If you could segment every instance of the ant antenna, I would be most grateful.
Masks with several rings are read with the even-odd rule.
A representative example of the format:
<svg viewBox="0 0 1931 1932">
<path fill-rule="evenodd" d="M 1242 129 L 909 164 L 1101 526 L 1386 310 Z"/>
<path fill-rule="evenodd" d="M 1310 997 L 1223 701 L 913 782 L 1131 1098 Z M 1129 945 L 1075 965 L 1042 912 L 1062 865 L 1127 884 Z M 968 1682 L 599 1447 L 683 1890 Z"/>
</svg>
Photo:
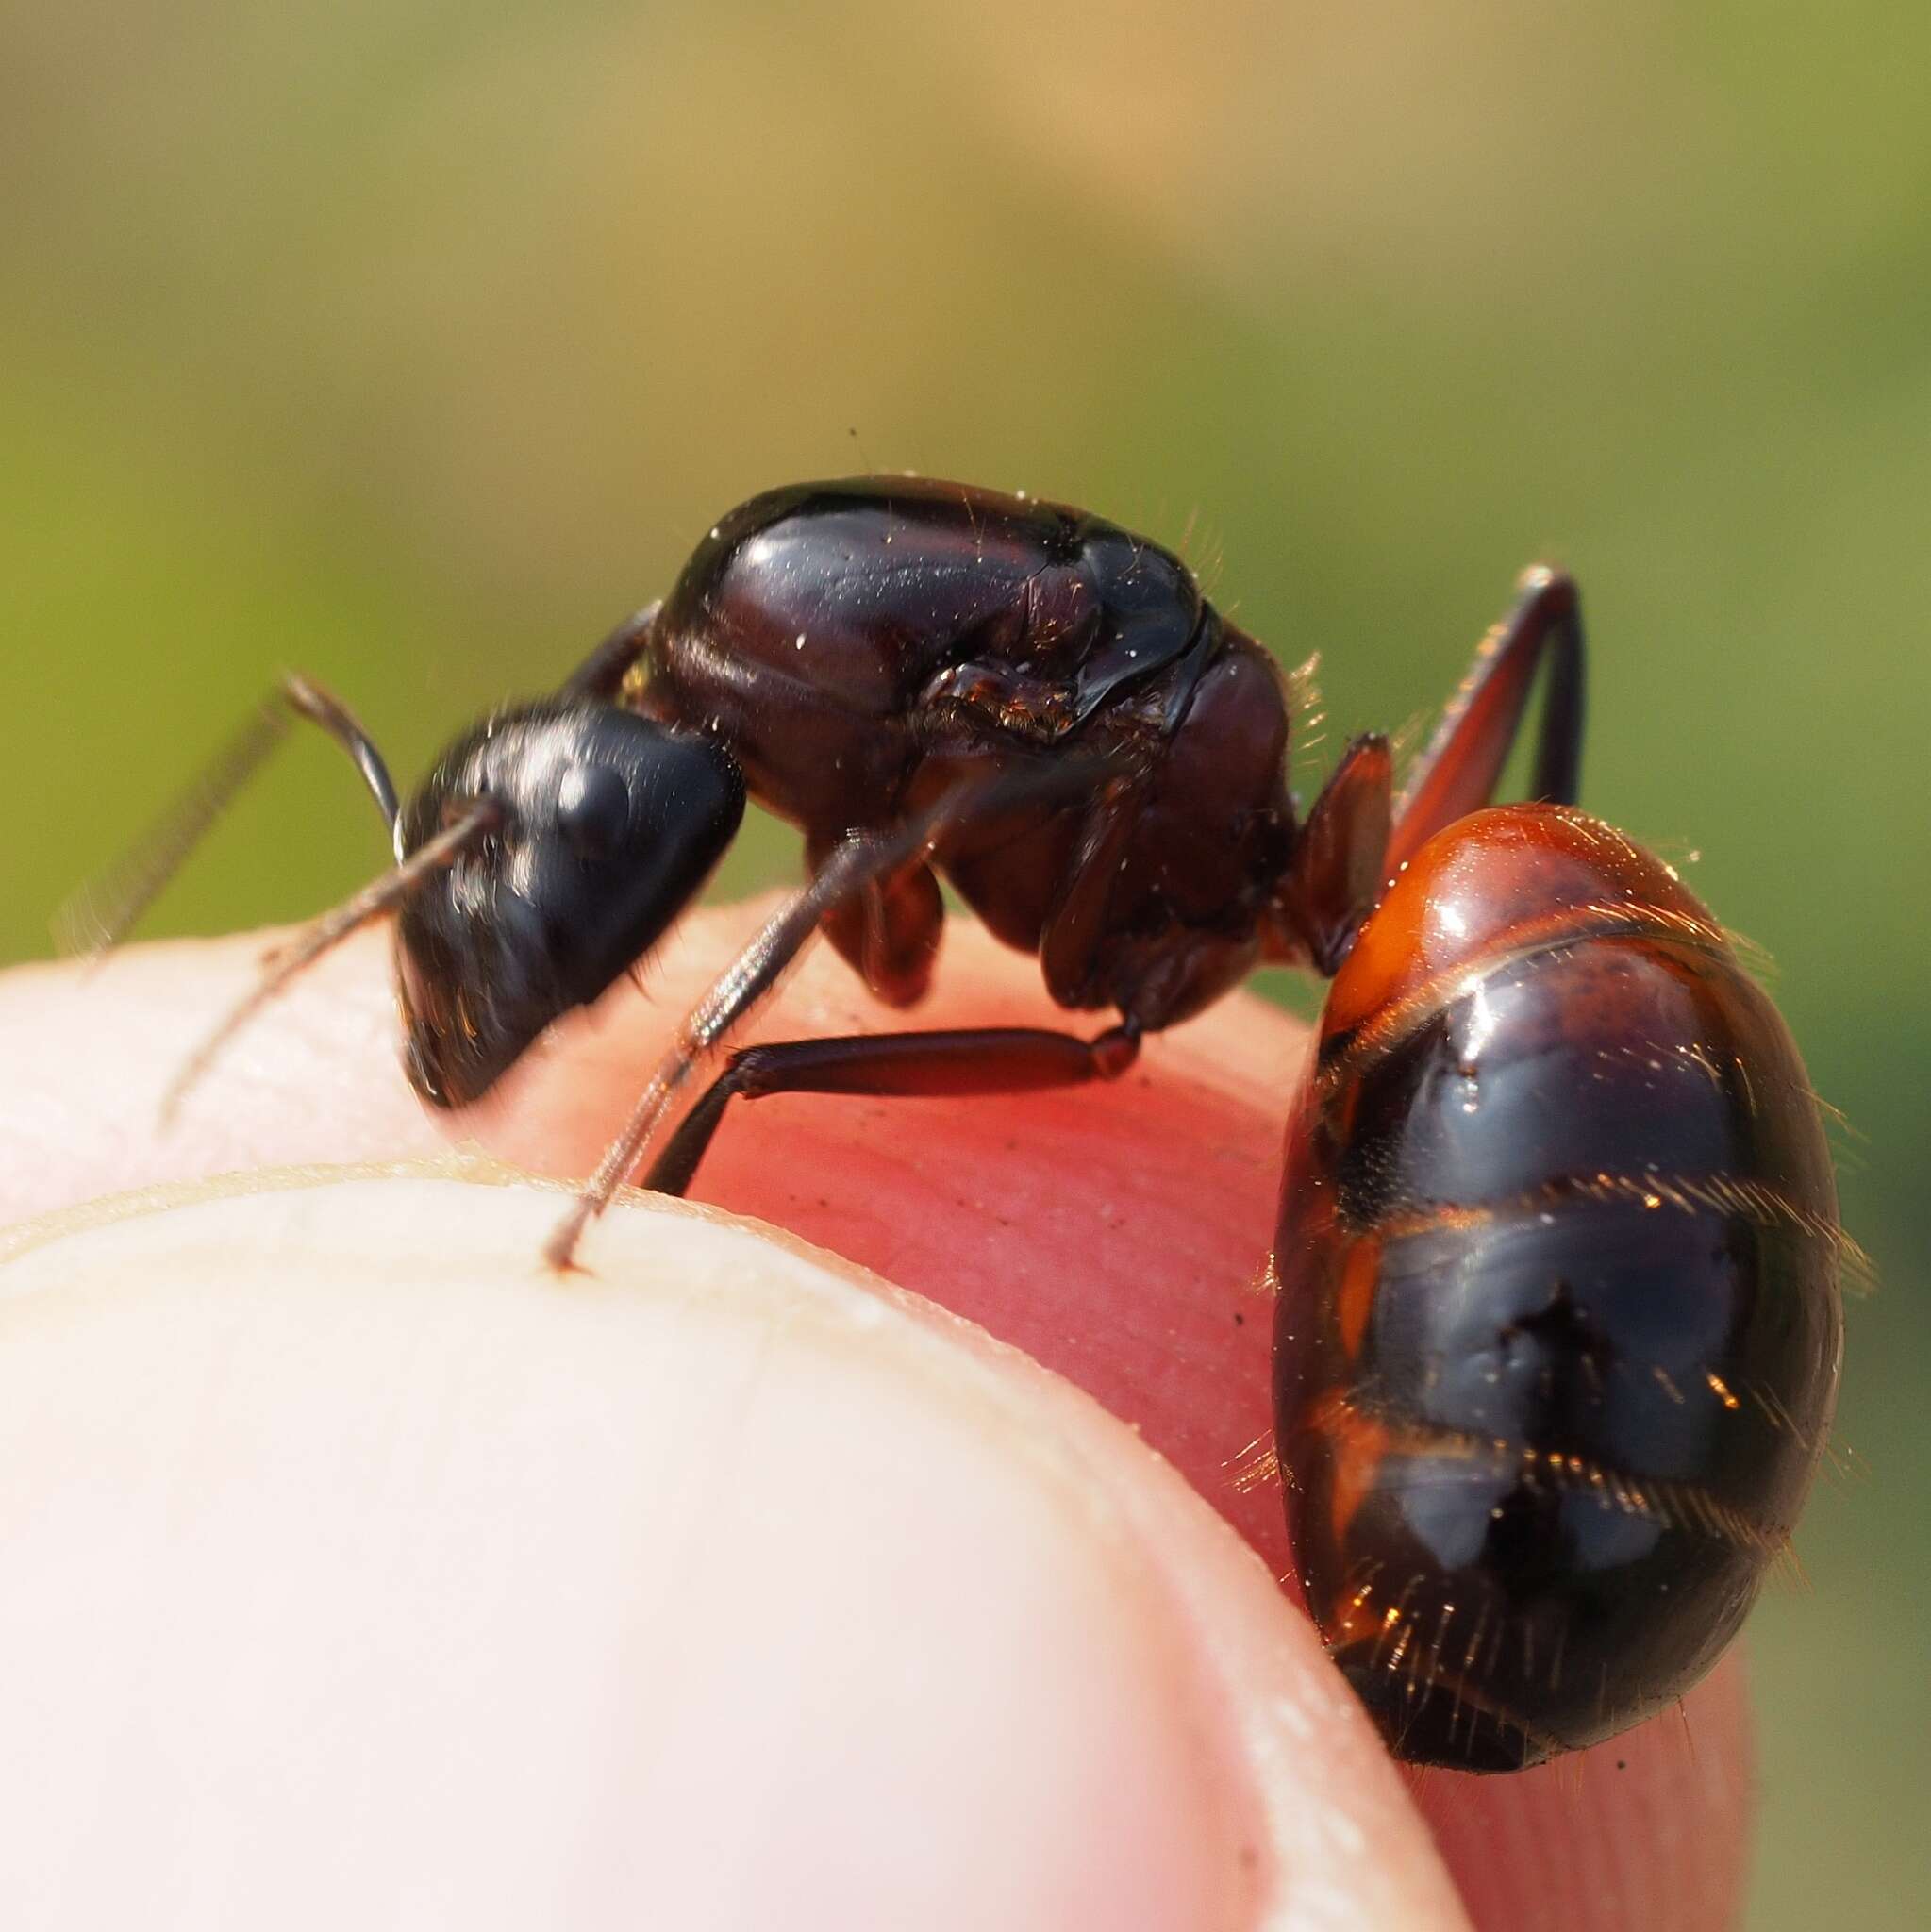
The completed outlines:
<svg viewBox="0 0 1931 1932">
<path fill-rule="evenodd" d="M 352 758 L 390 834 L 398 865 L 405 859 L 399 799 L 384 758 L 364 727 L 341 701 L 322 687 L 298 674 L 288 674 L 281 679 L 280 694 L 292 710 L 327 731 Z"/>
<path fill-rule="evenodd" d="M 223 1019 L 182 1065 L 162 1096 L 158 1114 L 163 1126 L 172 1121 L 187 1092 L 199 1081 L 229 1039 L 308 966 L 357 930 L 411 895 L 427 878 L 452 865 L 470 845 L 502 824 L 502 807 L 486 797 L 450 801 L 450 823 L 437 835 L 341 905 L 319 918 L 271 958 L 261 979 Z"/>
<path fill-rule="evenodd" d="M 385 762 L 362 725 L 341 701 L 308 678 L 291 673 L 262 700 L 193 780 L 119 859 L 74 893 L 58 911 L 52 924 L 57 945 L 63 954 L 98 958 L 118 945 L 285 738 L 293 717 L 306 719 L 325 728 L 353 758 L 392 839 L 398 860 L 402 858 L 399 803 Z"/>
<path fill-rule="evenodd" d="M 1132 763 L 1125 758 L 1099 756 L 961 785 L 923 814 L 891 833 L 849 836 L 809 883 L 786 901 L 738 956 L 681 1024 L 625 1124 L 543 1250 L 545 1260 L 559 1273 L 568 1271 L 589 1221 L 603 1212 L 661 1124 L 678 1091 L 775 985 L 819 930 L 825 916 L 872 884 L 930 857 L 948 833 L 963 823 L 1044 801 L 1061 792 L 1090 794 L 1128 781 Z"/>
</svg>

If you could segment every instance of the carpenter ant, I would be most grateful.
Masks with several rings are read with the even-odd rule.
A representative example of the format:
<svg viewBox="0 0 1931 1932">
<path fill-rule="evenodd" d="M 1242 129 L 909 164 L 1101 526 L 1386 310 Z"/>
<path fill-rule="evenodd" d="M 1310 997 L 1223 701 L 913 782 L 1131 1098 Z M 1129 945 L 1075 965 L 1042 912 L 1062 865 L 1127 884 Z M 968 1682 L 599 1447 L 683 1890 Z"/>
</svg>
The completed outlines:
<svg viewBox="0 0 1931 1932">
<path fill-rule="evenodd" d="M 449 749 L 405 809 L 366 734 L 335 700 L 292 678 L 130 873 L 107 936 L 117 937 L 294 711 L 325 725 L 355 757 L 395 840 L 397 868 L 308 930 L 181 1075 L 185 1085 L 241 1018 L 344 932 L 393 907 L 409 1080 L 435 1106 L 475 1101 L 563 1011 L 594 999 L 665 933 L 730 842 L 748 794 L 803 827 L 812 874 L 689 1018 L 548 1254 L 558 1266 L 654 1139 L 682 1087 L 820 928 L 883 1000 L 911 1006 L 927 988 L 942 927 L 941 873 L 999 939 L 1037 955 L 1057 1005 L 1119 1015 L 1094 1038 L 1041 1029 L 975 1029 L 789 1041 L 737 1052 L 654 1157 L 646 1185 L 682 1193 L 732 1100 L 786 1091 L 962 1095 L 1117 1077 L 1145 1036 L 1200 1010 L 1268 960 L 1334 974 L 1316 1062 L 1291 1117 L 1277 1247 L 1276 1427 L 1298 1565 L 1317 1622 L 1394 1750 L 1408 1759 L 1498 1771 L 1594 1741 L 1677 1697 L 1716 1659 L 1792 1525 L 1832 1412 L 1839 1346 L 1837 1204 L 1814 1100 L 1783 1024 L 1673 873 L 1577 811 L 1584 646 L 1573 581 L 1538 569 L 1490 636 L 1397 798 L 1387 739 L 1357 737 L 1304 819 L 1287 788 L 1290 701 L 1270 658 L 1210 606 L 1175 556 L 1101 519 L 1060 506 L 919 479 L 862 478 L 761 494 L 714 525 L 665 599 L 618 628 L 551 698 L 491 717 Z M 1546 663 L 1530 804 L 1486 810 Z"/>
</svg>

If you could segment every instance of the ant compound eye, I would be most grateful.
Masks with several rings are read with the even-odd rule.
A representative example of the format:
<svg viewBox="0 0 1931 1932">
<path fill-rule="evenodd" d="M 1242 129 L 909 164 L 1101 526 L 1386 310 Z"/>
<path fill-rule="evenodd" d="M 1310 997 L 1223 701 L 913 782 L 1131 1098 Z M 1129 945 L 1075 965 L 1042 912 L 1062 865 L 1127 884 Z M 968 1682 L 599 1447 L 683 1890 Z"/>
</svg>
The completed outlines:
<svg viewBox="0 0 1931 1932">
<path fill-rule="evenodd" d="M 622 845 L 629 825 L 631 800 L 628 787 L 622 774 L 609 765 L 577 765 L 566 772 L 558 790 L 558 827 L 579 857 L 588 859 L 603 858 Z"/>
</svg>

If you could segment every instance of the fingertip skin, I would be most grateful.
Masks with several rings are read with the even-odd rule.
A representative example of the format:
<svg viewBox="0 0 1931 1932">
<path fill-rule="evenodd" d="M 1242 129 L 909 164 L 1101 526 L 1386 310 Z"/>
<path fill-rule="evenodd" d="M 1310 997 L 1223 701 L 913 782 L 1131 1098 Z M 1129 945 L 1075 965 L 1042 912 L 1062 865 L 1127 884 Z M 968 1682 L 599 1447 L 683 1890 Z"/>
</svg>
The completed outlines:
<svg viewBox="0 0 1931 1932">
<path fill-rule="evenodd" d="M 1118 1084 L 1004 1103 L 778 1098 L 739 1110 L 700 1177 L 702 1199 L 785 1228 L 974 1320 L 1087 1391 L 1139 1432 L 1283 1579 L 1289 1567 L 1279 1492 L 1270 1473 L 1268 1272 L 1285 1112 L 1306 1037 L 1277 1011 L 1239 996 L 1147 1044 L 1140 1066 Z M 196 1039 L 251 978 L 266 937 L 133 949 L 92 975 L 52 966 L 0 974 L 0 1214 L 24 1215 L 118 1190 L 275 1163 L 423 1158 L 469 1140 L 523 1168 L 572 1178 L 587 1173 L 677 1018 L 766 909 L 753 905 L 697 914 L 646 974 L 643 997 L 626 985 L 560 1029 L 491 1107 L 432 1119 L 418 1107 L 399 1074 L 389 955 L 380 934 L 350 943 L 276 1003 L 224 1058 L 166 1140 L 152 1133 L 153 1099 Z M 1732 1659 L 1672 1713 L 1627 1736 L 1519 1777 L 1401 1774 L 1479 1925 L 1702 1925 L 1726 1923 L 1736 1909 L 1750 1809 L 1747 1711 Z M 920 1024 L 1064 1024 L 1040 993 L 1037 967 L 955 921 Z M 897 1024 L 867 1004 L 841 962 L 819 948 L 758 1023 L 761 1037 L 798 1037 Z M 1358 1716 L 1344 1704 L 1306 1707 L 1289 1755 L 1321 1758 Z"/>
<path fill-rule="evenodd" d="M 433 1897 L 437 1923 L 818 1926 L 1220 1928 L 1463 1924 L 1451 1886 L 1393 1772 L 1259 1564 L 1181 1481 L 1090 1400 L 975 1328 L 802 1245 L 703 1208 L 624 1204 L 603 1228 L 595 1274 L 559 1284 L 535 1258 L 559 1196 L 518 1183 L 310 1174 L 242 1179 L 161 1209 L 79 1216 L 0 1263 L 0 1530 L 12 1557 L 0 1600 L 0 1718 L 16 1748 L 0 1758 L 0 1891 L 33 1923 L 233 1924 L 367 1924 L 390 1899 Z"/>
</svg>

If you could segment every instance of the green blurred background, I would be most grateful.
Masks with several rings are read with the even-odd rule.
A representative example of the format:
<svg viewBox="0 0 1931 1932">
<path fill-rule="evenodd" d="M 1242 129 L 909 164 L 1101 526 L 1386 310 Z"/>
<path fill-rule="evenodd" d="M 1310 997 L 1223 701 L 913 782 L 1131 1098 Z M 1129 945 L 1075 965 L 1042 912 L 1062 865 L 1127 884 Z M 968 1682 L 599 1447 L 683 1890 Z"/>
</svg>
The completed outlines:
<svg viewBox="0 0 1931 1932">
<path fill-rule="evenodd" d="M 1679 861 L 1721 915 L 1765 946 L 1819 1087 L 1841 1109 L 1845 1217 L 1876 1256 L 1884 1291 L 1853 1309 L 1839 1475 L 1825 1475 L 1799 1544 L 1810 1583 L 1773 1591 L 1753 1626 L 1766 1801 L 1751 1923 L 1763 1927 L 1925 1924 L 1927 1454 L 1927 1008 L 1922 954 L 1931 856 L 1923 750 L 1931 661 L 1931 13 L 1860 4 L 1132 8 L 691 5 L 641 9 L 590 0 L 199 0 L 183 7 L 0 1 L 0 637 L 8 703 L 0 958 L 43 953 L 47 911 L 164 798 L 280 665 L 301 665 L 351 696 L 407 774 L 490 701 L 548 683 L 615 617 L 659 591 L 715 513 L 757 488 L 806 475 L 907 467 L 1075 500 L 1189 549 L 1223 603 L 1290 659 L 1323 651 L 1330 735 L 1303 769 L 1305 790 L 1348 730 L 1414 719 L 1444 694 L 1524 561 L 1559 558 L 1585 583 L 1595 658 L 1586 803 Z M 337 754 L 318 742 L 287 758 L 150 924 L 160 932 L 299 916 L 368 874 L 381 846 Z M 789 870 L 795 841 L 766 824 L 731 862 L 734 888 Z"/>
</svg>

